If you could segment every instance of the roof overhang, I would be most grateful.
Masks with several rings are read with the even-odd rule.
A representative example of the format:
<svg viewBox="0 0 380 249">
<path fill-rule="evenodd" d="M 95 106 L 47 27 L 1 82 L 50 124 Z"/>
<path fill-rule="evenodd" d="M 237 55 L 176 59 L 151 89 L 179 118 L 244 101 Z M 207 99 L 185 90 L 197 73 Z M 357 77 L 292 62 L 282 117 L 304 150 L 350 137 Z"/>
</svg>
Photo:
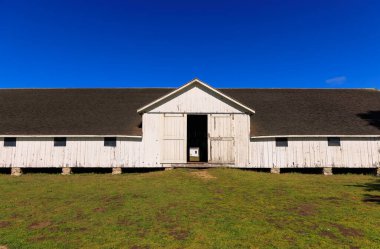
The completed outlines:
<svg viewBox="0 0 380 249">
<path fill-rule="evenodd" d="M 163 102 L 166 100 L 183 91 L 186 89 L 198 84 L 199 85 L 207 89 L 215 94 L 232 103 L 239 107 L 243 112 L 250 114 L 250 115 L 255 113 L 255 111 L 247 106 L 232 98 L 228 96 L 216 89 L 196 78 L 171 92 L 158 99 L 157 99 L 150 103 L 144 106 L 137 110 L 138 113 L 141 114 L 145 112 L 151 108 L 151 107 Z"/>
</svg>

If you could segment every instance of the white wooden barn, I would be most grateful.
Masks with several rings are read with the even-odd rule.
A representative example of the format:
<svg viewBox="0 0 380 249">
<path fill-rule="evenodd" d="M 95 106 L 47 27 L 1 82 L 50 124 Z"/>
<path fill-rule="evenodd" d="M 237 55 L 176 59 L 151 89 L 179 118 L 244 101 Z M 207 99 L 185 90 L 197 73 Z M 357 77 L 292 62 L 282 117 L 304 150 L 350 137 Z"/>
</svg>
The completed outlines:
<svg viewBox="0 0 380 249">
<path fill-rule="evenodd" d="M 3 143 L 0 147 L 0 168 L 11 168 L 12 174 L 21 174 L 24 168 L 62 168 L 64 173 L 70 173 L 74 167 L 113 168 L 113 173 L 121 173 L 122 168 L 220 167 L 253 168 L 265 168 L 276 174 L 285 168 L 321 168 L 325 174 L 331 174 L 333 168 L 374 168 L 380 175 L 380 90 L 370 89 L 216 89 L 196 79 L 176 89 L 162 88 L 93 89 L 0 89 L 0 136 Z"/>
</svg>

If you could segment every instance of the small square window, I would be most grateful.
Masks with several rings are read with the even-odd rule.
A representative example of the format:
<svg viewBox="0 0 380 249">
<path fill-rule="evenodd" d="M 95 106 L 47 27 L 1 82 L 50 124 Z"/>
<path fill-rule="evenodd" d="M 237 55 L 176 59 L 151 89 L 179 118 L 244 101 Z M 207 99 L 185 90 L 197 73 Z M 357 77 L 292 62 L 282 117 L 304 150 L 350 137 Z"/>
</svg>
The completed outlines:
<svg viewBox="0 0 380 249">
<path fill-rule="evenodd" d="M 55 137 L 54 140 L 54 146 L 57 147 L 65 147 L 66 145 L 66 138 L 64 137 Z"/>
<path fill-rule="evenodd" d="M 288 139 L 286 138 L 276 138 L 276 147 L 288 147 Z"/>
<path fill-rule="evenodd" d="M 8 137 L 4 138 L 4 147 L 16 147 L 16 138 L 12 137 Z"/>
<path fill-rule="evenodd" d="M 326 139 L 328 140 L 328 146 L 341 146 L 340 139 L 339 137 L 330 137 Z"/>
<path fill-rule="evenodd" d="M 116 147 L 116 137 L 105 137 L 104 140 L 104 146 L 107 147 Z"/>
</svg>

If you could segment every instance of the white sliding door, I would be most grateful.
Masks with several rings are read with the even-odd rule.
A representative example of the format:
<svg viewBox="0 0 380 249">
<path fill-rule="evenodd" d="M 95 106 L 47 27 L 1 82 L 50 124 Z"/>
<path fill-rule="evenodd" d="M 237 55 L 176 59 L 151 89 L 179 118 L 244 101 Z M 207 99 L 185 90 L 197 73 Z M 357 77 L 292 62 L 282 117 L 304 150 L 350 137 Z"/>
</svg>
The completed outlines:
<svg viewBox="0 0 380 249">
<path fill-rule="evenodd" d="M 209 163 L 234 163 L 235 159 L 234 136 L 234 118 L 233 114 L 210 114 L 208 119 L 209 141 Z"/>
<path fill-rule="evenodd" d="M 186 149 L 187 119 L 186 114 L 163 114 L 162 118 L 161 129 L 161 163 L 186 163 Z"/>
</svg>

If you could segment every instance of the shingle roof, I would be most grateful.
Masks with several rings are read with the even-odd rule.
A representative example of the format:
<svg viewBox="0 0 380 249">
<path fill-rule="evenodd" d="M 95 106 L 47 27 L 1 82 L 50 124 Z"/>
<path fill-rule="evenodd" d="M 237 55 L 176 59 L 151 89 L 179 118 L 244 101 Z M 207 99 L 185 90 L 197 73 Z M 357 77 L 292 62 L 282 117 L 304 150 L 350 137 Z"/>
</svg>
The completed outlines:
<svg viewBox="0 0 380 249">
<path fill-rule="evenodd" d="M 121 89 L 0 89 L 0 135 L 142 135 L 141 116 L 136 113 L 137 109 L 166 94 L 173 90 L 169 88 L 126 88 Z M 218 89 L 256 111 L 251 118 L 251 136 L 290 135 L 380 135 L 380 91 L 369 89 Z"/>
</svg>

